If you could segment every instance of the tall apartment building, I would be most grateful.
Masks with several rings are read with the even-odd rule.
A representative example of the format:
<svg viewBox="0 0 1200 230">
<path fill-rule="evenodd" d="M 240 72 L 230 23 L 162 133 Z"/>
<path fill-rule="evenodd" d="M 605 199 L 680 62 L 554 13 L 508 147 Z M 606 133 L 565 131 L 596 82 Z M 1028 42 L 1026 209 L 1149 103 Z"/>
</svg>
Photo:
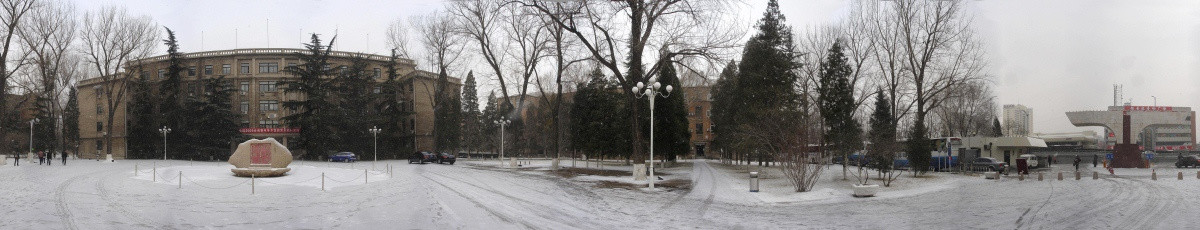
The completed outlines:
<svg viewBox="0 0 1200 230">
<path fill-rule="evenodd" d="M 690 143 L 692 155 L 696 157 L 703 157 L 708 155 L 712 150 L 708 148 L 714 136 L 713 130 L 714 126 L 711 120 L 712 101 L 711 92 L 711 87 L 707 86 L 684 86 L 683 90 L 685 97 L 685 102 L 688 112 L 688 129 L 691 134 Z"/>
<path fill-rule="evenodd" d="M 301 99 L 303 95 L 284 93 L 282 83 L 296 77 L 282 71 L 287 67 L 301 64 L 295 53 L 307 52 L 299 49 L 272 48 L 268 49 L 245 49 L 210 51 L 183 54 L 184 70 L 181 74 L 183 78 L 185 94 L 202 93 L 201 85 L 196 80 L 205 78 L 222 77 L 231 82 L 237 90 L 232 99 L 233 110 L 242 115 L 240 132 L 254 138 L 272 137 L 291 147 L 291 137 L 296 137 L 301 130 L 290 127 L 281 119 L 293 112 L 282 107 L 282 101 Z M 105 150 L 103 135 L 111 131 L 113 158 L 123 159 L 126 155 L 127 120 L 126 116 L 129 97 L 123 97 L 117 108 L 104 108 L 102 85 L 102 78 L 97 77 L 80 81 L 78 85 L 78 99 L 81 112 L 79 122 L 81 142 L 79 147 L 80 157 L 102 157 Z M 402 84 L 403 109 L 414 113 L 408 121 L 401 121 L 401 127 L 395 127 L 408 135 L 417 151 L 431 151 L 433 144 L 432 132 L 433 128 L 432 96 L 437 74 L 416 70 L 413 60 L 401 59 L 396 61 Z M 362 58 L 369 64 L 366 69 L 372 73 L 376 83 L 386 81 L 385 65 L 392 59 L 386 56 L 337 51 L 333 51 L 330 58 L 331 66 L 349 65 L 353 59 Z M 145 76 L 153 82 L 164 79 L 169 65 L 166 55 L 130 61 L 124 70 L 137 72 L 126 76 Z M 456 94 L 461 85 L 460 79 L 451 78 L 450 82 Z M 114 113 L 114 124 L 105 124 L 109 112 Z M 377 85 L 373 91 L 364 93 L 380 93 Z"/>
<path fill-rule="evenodd" d="M 1032 123 L 1032 109 L 1023 105 L 1017 104 L 1009 104 L 1003 106 L 1003 127 L 1004 135 L 1009 136 L 1029 136 L 1032 132 L 1033 128 Z"/>
</svg>

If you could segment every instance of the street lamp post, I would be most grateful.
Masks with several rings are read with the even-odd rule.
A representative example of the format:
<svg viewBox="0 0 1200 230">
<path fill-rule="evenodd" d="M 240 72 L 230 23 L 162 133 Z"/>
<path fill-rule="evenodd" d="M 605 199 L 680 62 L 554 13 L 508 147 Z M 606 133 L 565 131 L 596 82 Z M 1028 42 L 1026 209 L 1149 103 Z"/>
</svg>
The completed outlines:
<svg viewBox="0 0 1200 230">
<path fill-rule="evenodd" d="M 374 158 L 372 167 L 374 168 L 375 161 L 377 161 L 378 150 L 377 145 L 377 134 L 382 130 L 376 127 L 378 126 L 372 126 L 374 127 L 368 130 L 373 134 L 374 140 Z"/>
<path fill-rule="evenodd" d="M 499 125 L 501 126 L 501 130 L 500 134 L 501 138 L 500 143 L 500 153 L 499 158 L 502 166 L 503 166 L 504 158 L 505 129 L 506 125 L 510 124 L 510 120 L 509 122 L 505 117 L 501 117 L 501 119 L 494 122 L 494 123 Z"/>
<path fill-rule="evenodd" d="M 1154 102 L 1154 106 L 1157 107 L 1157 100 L 1156 96 L 1152 96 Z"/>
<path fill-rule="evenodd" d="M 163 150 L 163 160 L 167 160 L 167 134 L 171 132 L 173 130 L 165 126 L 163 126 L 163 127 L 158 130 L 163 134 L 163 143 L 164 141 Z"/>
<path fill-rule="evenodd" d="M 670 96 L 670 94 L 673 88 L 670 84 L 665 87 L 666 94 L 660 93 L 661 84 L 657 81 L 657 77 L 651 77 L 646 83 L 638 82 L 636 86 L 632 88 L 632 92 L 639 98 L 648 97 L 650 105 L 650 152 L 650 169 L 649 188 L 655 188 L 654 161 L 654 110 L 656 97 L 660 96 L 665 98 Z"/>
<path fill-rule="evenodd" d="M 33 139 L 34 125 L 35 123 L 39 122 L 39 119 L 35 118 L 29 121 L 30 125 L 30 130 L 29 147 L 29 151 L 30 155 L 33 155 L 34 148 L 33 147 L 34 137 Z M 32 160 L 32 157 L 28 158 Z"/>
</svg>

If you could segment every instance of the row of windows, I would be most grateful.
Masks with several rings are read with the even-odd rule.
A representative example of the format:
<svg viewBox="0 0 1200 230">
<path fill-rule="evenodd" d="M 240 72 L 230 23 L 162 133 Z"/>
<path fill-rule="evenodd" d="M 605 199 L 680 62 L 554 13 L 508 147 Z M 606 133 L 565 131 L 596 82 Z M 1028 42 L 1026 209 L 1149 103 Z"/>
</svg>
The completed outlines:
<svg viewBox="0 0 1200 230">
<path fill-rule="evenodd" d="M 695 124 L 695 128 L 693 130 L 694 133 L 697 134 L 704 134 L 705 130 L 702 124 Z M 710 124 L 708 130 L 706 130 L 710 133 L 713 131 L 714 125 L 712 124 Z"/>
</svg>

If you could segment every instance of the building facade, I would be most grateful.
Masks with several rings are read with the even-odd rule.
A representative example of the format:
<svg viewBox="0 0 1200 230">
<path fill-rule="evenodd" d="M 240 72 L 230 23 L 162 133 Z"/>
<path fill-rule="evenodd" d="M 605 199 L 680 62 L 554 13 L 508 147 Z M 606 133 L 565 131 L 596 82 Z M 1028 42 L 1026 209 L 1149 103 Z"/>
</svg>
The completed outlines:
<svg viewBox="0 0 1200 230">
<path fill-rule="evenodd" d="M 1032 124 L 1032 109 L 1023 105 L 1017 104 L 1003 105 L 1004 135 L 1009 136 L 1029 136 L 1032 132 L 1033 129 Z"/>
<path fill-rule="evenodd" d="M 712 101 L 711 92 L 711 87 L 707 86 L 684 86 L 683 91 L 688 112 L 688 129 L 691 136 L 690 140 L 691 154 L 696 157 L 702 157 L 710 155 L 711 150 L 709 146 L 714 137 L 713 128 L 715 127 L 711 120 Z"/>
<path fill-rule="evenodd" d="M 1124 115 L 1130 115 L 1131 136 L 1129 137 L 1131 144 L 1138 144 L 1143 150 L 1168 151 L 1195 150 L 1197 137 L 1195 127 L 1196 113 L 1188 107 L 1154 106 L 1134 106 L 1128 104 L 1121 106 L 1110 106 L 1104 111 L 1084 111 L 1066 112 L 1067 116 L 1075 126 L 1097 126 L 1104 127 L 1106 134 L 1105 149 L 1113 149 L 1113 146 L 1124 139 L 1122 132 L 1118 131 L 1122 129 Z"/>
<path fill-rule="evenodd" d="M 218 77 L 222 77 L 231 83 L 236 92 L 231 99 L 233 110 L 241 115 L 241 132 L 253 138 L 272 137 L 290 146 L 294 144 L 290 138 L 298 135 L 301 130 L 290 127 L 281 119 L 295 112 L 282 107 L 283 101 L 303 99 L 304 95 L 285 93 L 283 83 L 297 77 L 283 71 L 287 67 L 301 64 L 297 54 L 307 51 L 300 49 L 271 48 L 267 49 L 242 49 L 198 52 L 182 54 L 184 69 L 181 73 L 185 97 L 203 92 L 197 80 Z M 116 108 L 105 108 L 107 98 L 104 94 L 102 84 L 111 84 L 98 77 L 80 81 L 78 88 L 78 97 L 80 109 L 80 152 L 82 157 L 103 157 L 105 150 L 104 134 L 111 132 L 112 158 L 121 159 L 126 157 L 127 115 L 128 95 L 124 96 Z M 400 121 L 402 133 L 408 133 L 416 150 L 432 150 L 433 113 L 432 104 L 437 74 L 416 70 L 413 60 L 397 59 L 397 71 L 400 76 L 402 109 L 413 114 L 408 121 Z M 337 51 L 331 51 L 330 66 L 349 66 L 353 60 L 361 59 L 367 62 L 366 69 L 377 84 L 386 81 L 386 65 L 391 59 L 387 56 Z M 135 74 L 121 74 L 127 76 L 143 76 L 151 80 L 152 85 L 165 78 L 169 64 L 167 55 L 130 61 L 124 70 Z M 456 94 L 461 85 L 459 79 L 451 78 L 450 83 Z M 108 113 L 113 113 L 113 124 L 106 124 Z M 381 93 L 378 85 L 372 91 L 362 93 Z"/>
</svg>

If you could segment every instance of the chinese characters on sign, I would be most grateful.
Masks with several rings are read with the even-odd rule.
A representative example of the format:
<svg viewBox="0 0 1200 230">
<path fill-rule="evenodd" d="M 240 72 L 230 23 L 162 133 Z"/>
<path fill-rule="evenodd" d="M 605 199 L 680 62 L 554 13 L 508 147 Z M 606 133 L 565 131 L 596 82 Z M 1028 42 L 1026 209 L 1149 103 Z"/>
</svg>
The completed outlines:
<svg viewBox="0 0 1200 230">
<path fill-rule="evenodd" d="M 252 134 L 273 133 L 299 133 L 301 129 L 297 128 L 243 128 L 238 131 L 244 134 Z"/>
<path fill-rule="evenodd" d="M 1165 106 L 1124 106 L 1124 111 L 1152 111 L 1165 112 L 1169 112 L 1173 111 L 1173 107 Z"/>
<path fill-rule="evenodd" d="M 267 143 L 258 143 L 252 144 L 251 165 L 259 165 L 270 164 L 271 154 L 271 144 Z"/>
</svg>

